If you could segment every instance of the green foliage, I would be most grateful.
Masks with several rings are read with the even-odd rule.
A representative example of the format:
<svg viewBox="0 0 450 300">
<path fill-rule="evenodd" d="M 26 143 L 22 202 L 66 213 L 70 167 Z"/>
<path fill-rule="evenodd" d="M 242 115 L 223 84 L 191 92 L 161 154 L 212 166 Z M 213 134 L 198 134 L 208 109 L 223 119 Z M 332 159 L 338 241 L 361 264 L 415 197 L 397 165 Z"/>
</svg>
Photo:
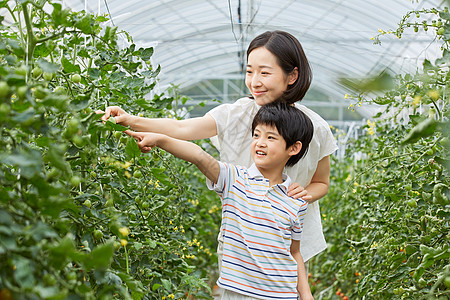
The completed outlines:
<svg viewBox="0 0 450 300">
<path fill-rule="evenodd" d="M 0 23 L 0 204 L 0 295 L 12 294 L 15 299 L 41 298 L 60 299 L 76 297 L 91 299 L 119 298 L 134 299 L 153 299 L 171 295 L 177 300 L 193 294 L 198 298 L 209 298 L 209 282 L 205 281 L 215 264 L 215 239 L 220 221 L 215 195 L 205 189 L 203 176 L 193 167 L 161 151 L 154 151 L 148 155 L 141 154 L 135 142 L 122 133 L 126 128 L 113 122 L 101 122 L 94 110 L 117 104 L 135 115 L 144 110 L 147 117 L 166 117 L 175 99 L 164 94 L 158 95 L 153 90 L 160 67 L 153 68 L 148 62 L 153 52 L 153 48 L 139 48 L 128 38 L 126 47 L 119 48 L 117 27 L 101 26 L 108 18 L 62 9 L 61 4 L 50 1 L 17 1 L 15 5 L 2 1 L 0 7 L 7 8 L 15 22 L 10 27 Z"/>
<path fill-rule="evenodd" d="M 366 99 L 363 94 L 359 95 L 359 102 L 384 104 L 384 111 L 378 114 L 363 127 L 357 140 L 349 141 L 345 158 L 332 160 L 332 176 L 330 192 L 321 202 L 324 229 L 328 244 L 328 250 L 312 260 L 312 285 L 318 295 L 321 291 L 324 299 L 335 299 L 346 296 L 351 299 L 448 299 L 450 291 L 445 282 L 450 275 L 449 223 L 450 219 L 449 134 L 450 123 L 449 96 L 450 83 L 448 40 L 449 21 L 447 9 L 426 11 L 440 20 L 431 22 L 435 28 L 446 28 L 443 34 L 436 33 L 442 41 L 442 57 L 433 62 L 424 61 L 423 71 L 396 77 L 393 89 L 375 99 Z M 403 22 L 396 34 L 401 34 L 407 23 Z"/>
</svg>

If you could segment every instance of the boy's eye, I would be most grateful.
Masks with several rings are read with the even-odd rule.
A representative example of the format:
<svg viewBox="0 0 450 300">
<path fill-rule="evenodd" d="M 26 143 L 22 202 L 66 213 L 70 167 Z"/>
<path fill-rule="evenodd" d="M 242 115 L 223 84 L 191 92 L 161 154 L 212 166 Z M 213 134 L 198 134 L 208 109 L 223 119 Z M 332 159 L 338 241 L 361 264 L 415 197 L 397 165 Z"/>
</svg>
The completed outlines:
<svg viewBox="0 0 450 300">
<path fill-rule="evenodd" d="M 268 139 L 275 139 L 275 137 L 271 136 L 269 136 Z"/>
<path fill-rule="evenodd" d="M 248 74 L 251 74 L 253 72 L 249 70 L 246 70 L 247 75 Z"/>
</svg>

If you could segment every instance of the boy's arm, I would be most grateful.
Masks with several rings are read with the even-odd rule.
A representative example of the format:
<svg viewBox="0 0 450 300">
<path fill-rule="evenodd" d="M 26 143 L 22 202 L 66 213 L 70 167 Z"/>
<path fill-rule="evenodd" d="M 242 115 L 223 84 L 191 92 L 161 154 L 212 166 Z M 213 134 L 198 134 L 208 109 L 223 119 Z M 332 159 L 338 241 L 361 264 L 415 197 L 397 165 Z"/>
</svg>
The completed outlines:
<svg viewBox="0 0 450 300">
<path fill-rule="evenodd" d="M 297 290 L 300 295 L 301 300 L 308 300 L 313 299 L 309 285 L 304 263 L 302 256 L 300 252 L 300 240 L 292 240 L 290 250 L 292 255 L 297 263 L 297 272 L 298 276 L 297 285 Z"/>
<path fill-rule="evenodd" d="M 142 149 L 157 147 L 162 149 L 181 159 L 195 164 L 200 171 L 212 182 L 216 184 L 217 183 L 220 171 L 220 167 L 218 161 L 197 145 L 193 143 L 172 138 L 163 134 L 127 131 L 128 134 L 137 140 L 137 144 L 141 150 Z"/>
</svg>

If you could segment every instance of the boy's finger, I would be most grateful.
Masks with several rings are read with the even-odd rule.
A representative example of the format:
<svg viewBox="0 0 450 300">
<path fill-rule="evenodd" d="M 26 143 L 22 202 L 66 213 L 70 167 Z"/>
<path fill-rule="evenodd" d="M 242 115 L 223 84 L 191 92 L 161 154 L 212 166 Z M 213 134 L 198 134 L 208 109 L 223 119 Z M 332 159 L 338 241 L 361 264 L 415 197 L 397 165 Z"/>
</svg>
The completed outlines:
<svg viewBox="0 0 450 300">
<path fill-rule="evenodd" d="M 136 133 L 130 130 L 127 130 L 123 131 L 123 132 L 132 137 L 135 138 L 136 134 Z"/>
</svg>

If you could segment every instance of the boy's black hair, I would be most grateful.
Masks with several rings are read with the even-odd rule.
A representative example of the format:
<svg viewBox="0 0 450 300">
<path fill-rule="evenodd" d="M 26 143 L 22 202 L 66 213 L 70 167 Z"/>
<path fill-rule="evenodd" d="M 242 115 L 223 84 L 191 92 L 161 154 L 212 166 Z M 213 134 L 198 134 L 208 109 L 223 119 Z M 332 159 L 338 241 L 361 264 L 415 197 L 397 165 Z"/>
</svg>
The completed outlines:
<svg viewBox="0 0 450 300">
<path fill-rule="evenodd" d="M 279 133 L 284 139 L 286 143 L 286 149 L 293 145 L 299 140 L 302 144 L 301 151 L 297 154 L 290 157 L 285 166 L 293 166 L 306 154 L 313 135 L 314 129 L 312 122 L 308 116 L 294 106 L 280 101 L 276 101 L 261 107 L 255 116 L 252 123 L 252 136 L 257 125 L 267 125 L 276 127 Z"/>
<path fill-rule="evenodd" d="M 273 31 L 267 31 L 259 35 L 252 40 L 247 50 L 247 58 L 252 51 L 257 48 L 263 47 L 270 51 L 277 59 L 279 65 L 284 71 L 285 75 L 289 75 L 296 67 L 298 70 L 298 78 L 294 83 L 288 86 L 279 100 L 291 104 L 302 100 L 310 86 L 312 79 L 312 72 L 308 61 L 300 42 L 291 34 L 284 31 L 277 30 Z"/>
</svg>

